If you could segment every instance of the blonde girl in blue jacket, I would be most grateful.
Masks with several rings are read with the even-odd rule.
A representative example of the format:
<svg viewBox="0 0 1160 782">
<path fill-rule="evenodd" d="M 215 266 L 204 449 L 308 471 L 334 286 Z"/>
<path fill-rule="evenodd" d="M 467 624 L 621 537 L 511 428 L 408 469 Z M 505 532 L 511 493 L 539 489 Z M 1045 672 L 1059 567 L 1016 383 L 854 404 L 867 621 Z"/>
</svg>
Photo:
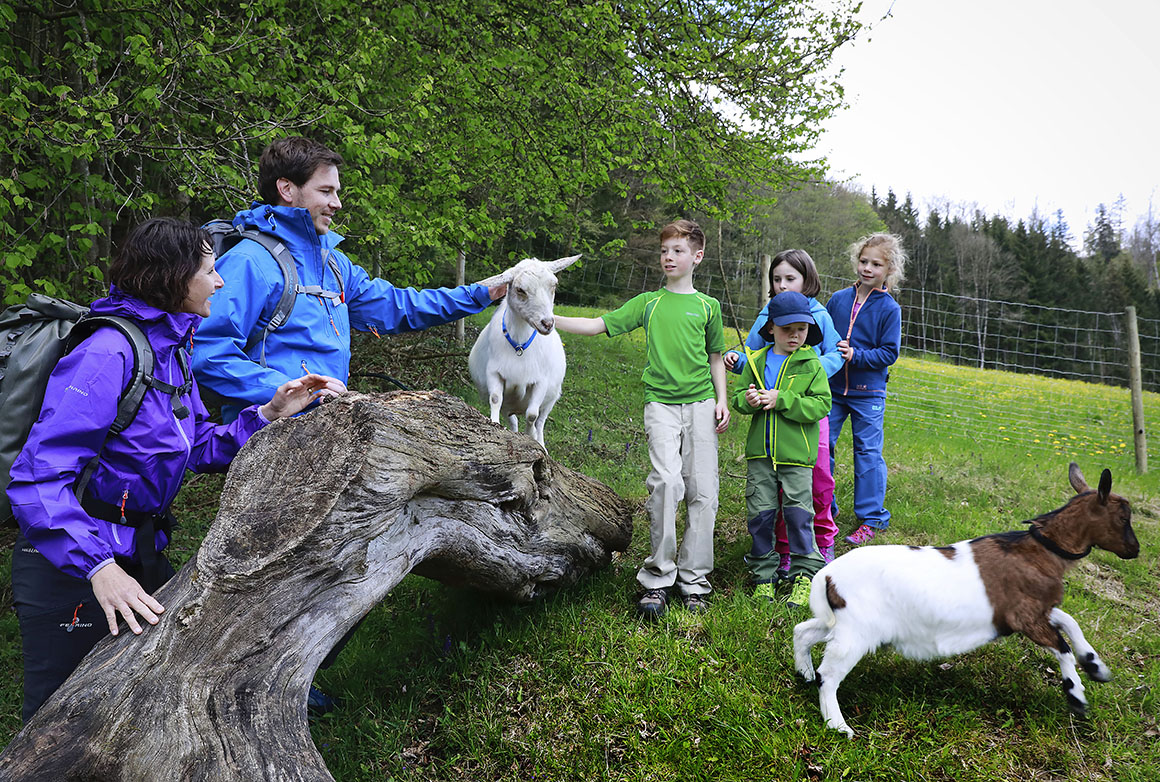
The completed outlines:
<svg viewBox="0 0 1160 782">
<path fill-rule="evenodd" d="M 902 281 L 907 257 L 900 238 L 893 234 L 875 233 L 864 237 L 850 246 L 850 259 L 857 276 L 855 284 L 834 293 L 825 306 L 842 338 L 837 346 L 845 364 L 829 379 L 834 403 L 829 417 L 831 455 L 846 418 L 850 419 L 854 456 L 854 501 L 855 529 L 844 540 L 854 545 L 864 544 L 889 525 L 890 514 L 885 505 L 887 471 L 883 453 L 886 388 L 889 367 L 898 359 L 901 339 L 901 308 L 890 293 Z"/>
</svg>

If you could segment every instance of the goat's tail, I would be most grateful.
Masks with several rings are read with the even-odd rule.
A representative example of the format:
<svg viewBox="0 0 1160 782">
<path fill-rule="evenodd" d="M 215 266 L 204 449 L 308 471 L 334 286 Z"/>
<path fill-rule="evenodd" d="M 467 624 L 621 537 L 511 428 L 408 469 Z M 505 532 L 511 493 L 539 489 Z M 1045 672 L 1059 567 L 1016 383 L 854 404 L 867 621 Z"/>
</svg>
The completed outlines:
<svg viewBox="0 0 1160 782">
<path fill-rule="evenodd" d="M 843 600 L 835 589 L 833 581 L 828 573 L 824 569 L 816 574 L 812 580 L 809 604 L 813 615 L 818 619 L 824 621 L 827 628 L 833 628 L 837 621 L 834 609 L 844 605 L 844 601 L 835 606 L 832 600 Z"/>
</svg>

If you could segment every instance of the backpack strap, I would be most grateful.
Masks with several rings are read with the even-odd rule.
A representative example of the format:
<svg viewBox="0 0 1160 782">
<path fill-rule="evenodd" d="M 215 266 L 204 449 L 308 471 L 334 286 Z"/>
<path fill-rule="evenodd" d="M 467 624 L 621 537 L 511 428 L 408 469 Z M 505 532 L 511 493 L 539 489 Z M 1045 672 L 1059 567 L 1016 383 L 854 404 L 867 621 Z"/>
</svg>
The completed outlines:
<svg viewBox="0 0 1160 782">
<path fill-rule="evenodd" d="M 278 303 L 269 320 L 260 333 L 251 337 L 244 348 L 247 354 L 256 344 L 261 343 L 258 363 L 263 368 L 267 367 L 265 343 L 269 334 L 286 323 L 294 307 L 298 295 L 310 295 L 331 300 L 336 305 L 345 302 L 344 282 L 336 260 L 329 248 L 325 250 L 324 262 L 331 270 L 338 284 L 339 292 L 331 291 L 318 285 L 303 286 L 299 282 L 294 258 L 286 246 L 275 237 L 252 229 L 239 230 L 239 236 L 258 242 L 275 258 L 283 274 L 283 289 Z"/>
<path fill-rule="evenodd" d="M 215 220 L 205 225 L 215 240 L 215 254 L 219 257 L 243 239 L 249 239 L 261 245 L 276 261 L 283 275 L 283 285 L 280 297 L 268 320 L 259 333 L 250 337 L 243 350 L 248 354 L 259 342 L 261 346 L 258 362 L 261 367 L 267 367 L 265 346 L 268 335 L 286 323 L 294 307 L 298 295 L 304 294 L 329 299 L 336 304 L 345 302 L 345 284 L 336 259 L 329 247 L 325 251 L 323 262 L 329 267 L 337 282 L 339 290 L 335 292 L 318 285 L 302 286 L 299 281 L 294 257 L 284 243 L 275 236 L 250 228 L 237 227 L 222 220 Z"/>
<path fill-rule="evenodd" d="M 243 350 L 248 354 L 255 345 L 262 344 L 258 362 L 261 367 L 266 368 L 265 342 L 269 334 L 286 323 L 294 307 L 300 286 L 294 259 L 287 247 L 275 237 L 252 229 L 243 229 L 235 227 L 233 236 L 229 237 L 227 249 L 243 239 L 249 239 L 259 244 L 274 258 L 283 276 L 283 284 L 280 297 L 268 320 L 259 333 L 250 337 Z"/>
<path fill-rule="evenodd" d="M 134 528 L 134 547 L 141 565 L 142 573 L 141 584 L 148 592 L 152 592 L 162 585 L 165 579 L 156 547 L 156 531 L 163 531 L 170 540 L 176 521 L 170 509 L 166 509 L 158 513 L 149 513 L 128 509 L 102 501 L 90 496 L 79 497 L 83 509 L 88 515 L 111 523 Z"/>
<path fill-rule="evenodd" d="M 82 497 L 89 481 L 101 460 L 101 455 L 110 438 L 124 430 L 135 419 L 143 400 L 146 389 L 153 383 L 160 383 L 153 378 L 154 362 L 154 351 L 141 328 L 132 320 L 118 316 L 101 315 L 82 317 L 69 334 L 64 353 L 69 352 L 100 327 L 113 327 L 129 341 L 133 354 L 134 369 L 128 385 L 121 395 L 114 421 L 110 426 L 100 447 L 80 475 L 75 486 L 75 493 L 78 498 Z M 182 372 L 190 389 L 192 388 L 187 361 L 182 362 Z M 175 411 L 180 404 L 175 402 Z"/>
<path fill-rule="evenodd" d="M 142 379 L 144 385 L 159 391 L 170 396 L 172 408 L 177 419 L 181 420 L 189 416 L 190 412 L 181 400 L 181 397 L 190 395 L 193 386 L 192 375 L 190 371 L 188 354 L 184 348 L 178 348 L 178 361 L 183 381 L 180 386 L 175 386 L 159 380 L 151 374 L 145 375 Z M 140 399 L 135 403 L 140 406 Z"/>
<path fill-rule="evenodd" d="M 119 403 L 117 414 L 110 428 L 110 434 L 119 434 L 135 419 L 150 381 L 157 382 L 153 377 L 154 365 L 154 351 L 143 331 L 134 321 L 120 316 L 99 315 L 83 317 L 69 335 L 65 349 L 66 354 L 101 327 L 112 327 L 121 333 L 130 344 L 133 354 L 134 366 L 133 373 Z"/>
</svg>

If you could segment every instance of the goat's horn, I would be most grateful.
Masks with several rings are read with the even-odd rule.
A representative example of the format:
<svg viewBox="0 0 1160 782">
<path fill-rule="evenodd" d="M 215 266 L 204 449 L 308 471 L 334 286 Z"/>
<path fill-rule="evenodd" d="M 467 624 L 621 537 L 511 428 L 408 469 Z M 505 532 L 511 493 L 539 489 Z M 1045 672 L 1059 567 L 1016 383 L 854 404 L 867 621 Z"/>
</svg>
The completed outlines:
<svg viewBox="0 0 1160 782">
<path fill-rule="evenodd" d="M 549 268 L 554 273 L 558 272 L 570 266 L 582 257 L 581 253 L 576 255 L 562 258 L 549 262 Z"/>
</svg>

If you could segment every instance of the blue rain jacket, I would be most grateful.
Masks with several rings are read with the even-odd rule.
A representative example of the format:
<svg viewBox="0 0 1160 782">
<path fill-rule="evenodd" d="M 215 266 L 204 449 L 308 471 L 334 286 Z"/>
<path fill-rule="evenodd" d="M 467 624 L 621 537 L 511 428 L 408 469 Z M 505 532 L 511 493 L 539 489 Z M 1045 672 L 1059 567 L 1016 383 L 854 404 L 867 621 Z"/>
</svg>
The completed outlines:
<svg viewBox="0 0 1160 782">
<path fill-rule="evenodd" d="M 857 285 L 836 291 L 825 305 L 841 338 L 847 339 L 853 350 L 852 358 L 841 370 L 829 379 L 834 396 L 885 397 L 889 367 L 898 360 L 901 340 L 901 307 L 891 294 L 884 289 L 873 290 L 857 313 L 853 315 Z"/>
<path fill-rule="evenodd" d="M 106 503 L 145 513 L 164 512 L 180 489 L 186 469 L 199 472 L 223 472 L 246 440 L 266 423 L 254 406 L 244 411 L 232 424 L 221 426 L 210 423 L 195 384 L 189 395 L 181 398 L 190 415 L 178 420 L 169 395 L 149 387 L 136 417 L 126 429 L 101 446 L 115 417 L 120 396 L 128 388 L 134 368 L 132 346 L 118 330 L 107 326 L 97 330 L 57 363 L 48 383 L 41 413 L 13 467 L 7 492 L 20 529 L 31 544 L 56 567 L 69 576 L 85 578 L 116 555 L 137 560 L 133 528 L 89 517 L 74 494 L 76 481 L 99 449 L 102 456 L 85 492 Z M 183 384 L 177 350 L 188 344 L 199 315 L 161 311 L 113 287 L 109 296 L 93 302 L 93 314 L 117 315 L 136 321 L 155 351 L 154 377 L 177 387 Z M 169 542 L 160 530 L 155 541 L 159 551 Z"/>
<path fill-rule="evenodd" d="M 251 337 L 259 335 L 275 309 L 284 287 L 284 278 L 273 256 L 254 240 L 243 240 L 219 259 L 216 266 L 226 286 L 214 296 L 212 312 L 197 331 L 192 367 L 201 385 L 230 401 L 222 407 L 225 420 L 230 420 L 242 406 L 267 402 L 280 385 L 309 371 L 348 380 L 351 355 L 351 329 L 382 334 L 419 330 L 446 323 L 482 311 L 491 303 L 486 286 L 476 285 L 424 290 L 398 288 L 383 279 L 373 279 L 336 248 L 343 238 L 333 231 L 319 236 L 307 209 L 257 204 L 235 216 L 234 225 L 256 229 L 280 238 L 295 258 L 300 284 L 346 294 L 341 301 L 305 294 L 299 295 L 287 322 L 268 336 L 265 347 L 266 368 L 258 363 L 263 349 L 259 340 L 246 352 Z M 332 252 L 344 279 L 341 288 L 324 258 Z"/>
<path fill-rule="evenodd" d="M 830 315 L 824 306 L 813 297 L 809 297 L 810 311 L 822 333 L 822 343 L 813 347 L 828 378 L 833 375 L 842 367 L 843 359 L 837 348 L 837 344 L 840 339 Z M 768 344 L 759 333 L 768 320 L 768 311 L 764 306 L 759 313 L 746 338 L 744 345 L 752 351 L 760 350 Z M 739 375 L 749 360 L 742 349 L 732 371 Z"/>
</svg>

